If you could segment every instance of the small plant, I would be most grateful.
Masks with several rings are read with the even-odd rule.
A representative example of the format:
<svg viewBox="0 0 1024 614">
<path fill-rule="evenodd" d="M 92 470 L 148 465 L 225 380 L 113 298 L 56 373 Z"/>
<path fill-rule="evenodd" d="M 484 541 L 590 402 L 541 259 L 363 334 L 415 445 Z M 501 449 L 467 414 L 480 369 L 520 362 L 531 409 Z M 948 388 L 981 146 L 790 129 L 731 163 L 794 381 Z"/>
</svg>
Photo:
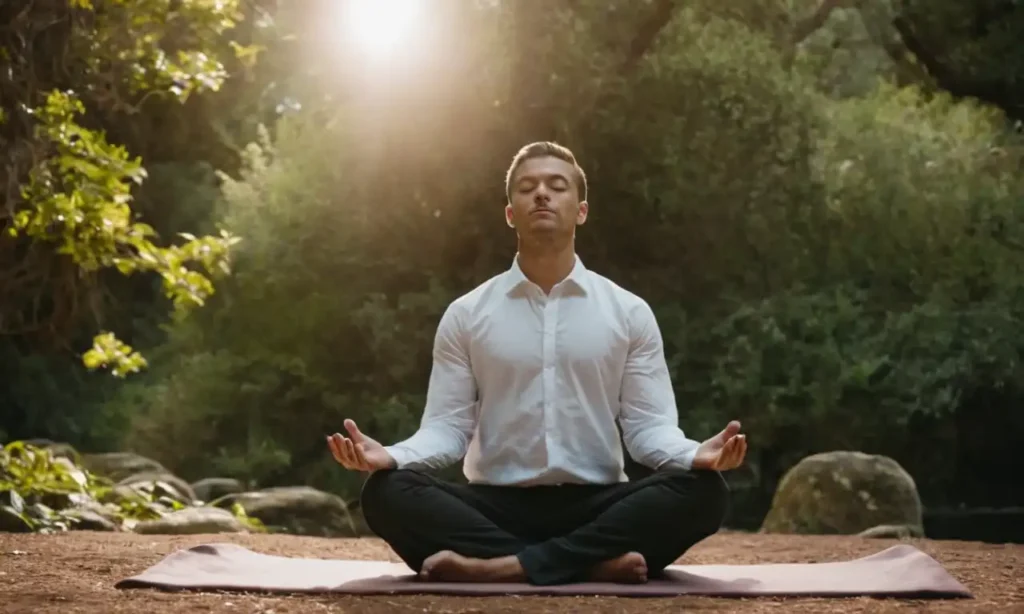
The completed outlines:
<svg viewBox="0 0 1024 614">
<path fill-rule="evenodd" d="M 70 529 L 76 519 L 73 510 L 80 510 L 99 500 L 113 488 L 111 483 L 77 466 L 74 461 L 66 457 L 53 455 L 48 449 L 35 447 L 20 441 L 15 441 L 4 446 L 0 452 L 0 529 L 11 531 L 27 531 L 50 532 Z"/>
</svg>

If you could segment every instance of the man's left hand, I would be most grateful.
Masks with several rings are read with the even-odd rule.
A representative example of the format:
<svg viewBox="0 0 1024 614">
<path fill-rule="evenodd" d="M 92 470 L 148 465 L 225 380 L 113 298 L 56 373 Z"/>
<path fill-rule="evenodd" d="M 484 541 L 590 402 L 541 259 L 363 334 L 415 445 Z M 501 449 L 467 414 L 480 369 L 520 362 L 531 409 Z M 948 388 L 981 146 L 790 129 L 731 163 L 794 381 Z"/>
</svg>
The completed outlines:
<svg viewBox="0 0 1024 614">
<path fill-rule="evenodd" d="M 724 471 L 734 469 L 742 464 L 747 450 L 747 444 L 745 435 L 740 433 L 741 424 L 737 421 L 731 421 L 723 431 L 703 442 L 698 448 L 692 464 L 693 469 L 703 469 L 719 471 Z"/>
</svg>

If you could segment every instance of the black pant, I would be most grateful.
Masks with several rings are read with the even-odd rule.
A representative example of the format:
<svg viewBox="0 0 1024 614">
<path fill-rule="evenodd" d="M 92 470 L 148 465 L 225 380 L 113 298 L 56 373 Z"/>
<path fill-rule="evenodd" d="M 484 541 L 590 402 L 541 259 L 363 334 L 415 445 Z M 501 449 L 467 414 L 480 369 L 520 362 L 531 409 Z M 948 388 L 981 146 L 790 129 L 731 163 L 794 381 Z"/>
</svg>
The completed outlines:
<svg viewBox="0 0 1024 614">
<path fill-rule="evenodd" d="M 410 568 L 418 573 L 425 558 L 445 549 L 470 557 L 483 558 L 517 555 L 531 584 L 546 585 L 583 581 L 593 565 L 632 551 L 643 554 L 650 575 L 655 576 L 691 547 L 719 530 L 727 508 L 728 488 L 720 473 L 708 471 L 659 471 L 637 480 L 613 485 L 574 485 L 510 487 L 450 483 L 415 470 L 387 470 L 373 473 L 362 488 L 361 506 L 369 528 L 388 543 Z"/>
</svg>

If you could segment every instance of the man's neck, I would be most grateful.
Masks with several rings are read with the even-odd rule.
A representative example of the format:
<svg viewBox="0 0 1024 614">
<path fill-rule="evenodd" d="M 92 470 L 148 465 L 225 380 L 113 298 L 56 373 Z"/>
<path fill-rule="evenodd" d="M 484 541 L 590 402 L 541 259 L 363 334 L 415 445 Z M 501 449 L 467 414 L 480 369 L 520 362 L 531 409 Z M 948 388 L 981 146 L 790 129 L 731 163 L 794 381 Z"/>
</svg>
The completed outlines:
<svg viewBox="0 0 1024 614">
<path fill-rule="evenodd" d="M 546 246 L 528 246 L 521 243 L 517 257 L 518 264 L 526 278 L 540 287 L 547 295 L 556 284 L 569 276 L 576 264 L 576 257 L 573 240 L 570 240 L 560 247 Z"/>
</svg>

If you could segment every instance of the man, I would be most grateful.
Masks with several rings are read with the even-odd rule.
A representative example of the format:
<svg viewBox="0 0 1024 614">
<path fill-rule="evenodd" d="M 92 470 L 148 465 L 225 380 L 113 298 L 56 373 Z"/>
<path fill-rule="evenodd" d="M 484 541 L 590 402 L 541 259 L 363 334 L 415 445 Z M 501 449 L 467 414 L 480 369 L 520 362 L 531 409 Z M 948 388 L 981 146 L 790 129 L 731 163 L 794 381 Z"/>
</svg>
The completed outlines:
<svg viewBox="0 0 1024 614">
<path fill-rule="evenodd" d="M 584 581 L 643 582 L 673 562 L 696 543 L 718 531 L 727 506 L 727 488 L 720 472 L 740 466 L 748 447 L 736 420 L 703 444 L 687 438 L 678 427 L 677 411 L 658 326 L 648 303 L 584 266 L 574 249 L 575 229 L 587 221 L 587 179 L 571 151 L 552 142 L 527 144 L 514 158 L 506 178 L 506 221 L 518 234 L 518 251 L 511 267 L 454 301 L 443 314 L 436 335 L 426 405 L 420 429 L 407 440 L 387 447 L 361 432 L 351 419 L 344 422 L 348 437 L 337 433 L 327 438 L 334 458 L 347 469 L 371 472 L 360 500 L 367 524 L 424 580 L 479 582 L 527 582 L 542 585 Z M 463 459 L 468 485 L 444 482 L 429 473 Z M 622 443 L 634 461 L 650 469 L 647 476 L 632 482 L 625 477 Z"/>
</svg>

